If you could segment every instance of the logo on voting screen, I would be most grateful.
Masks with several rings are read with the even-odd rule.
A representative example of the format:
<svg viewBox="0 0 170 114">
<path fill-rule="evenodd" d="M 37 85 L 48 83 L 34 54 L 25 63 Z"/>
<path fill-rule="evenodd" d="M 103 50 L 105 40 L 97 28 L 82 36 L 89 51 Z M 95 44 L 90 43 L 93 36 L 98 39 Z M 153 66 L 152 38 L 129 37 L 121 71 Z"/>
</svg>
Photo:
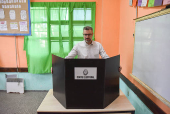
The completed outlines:
<svg viewBox="0 0 170 114">
<path fill-rule="evenodd" d="M 97 80 L 97 67 L 74 67 L 74 79 L 77 80 Z"/>
<path fill-rule="evenodd" d="M 83 74 L 86 75 L 88 74 L 88 70 L 86 69 L 84 69 Z"/>
</svg>

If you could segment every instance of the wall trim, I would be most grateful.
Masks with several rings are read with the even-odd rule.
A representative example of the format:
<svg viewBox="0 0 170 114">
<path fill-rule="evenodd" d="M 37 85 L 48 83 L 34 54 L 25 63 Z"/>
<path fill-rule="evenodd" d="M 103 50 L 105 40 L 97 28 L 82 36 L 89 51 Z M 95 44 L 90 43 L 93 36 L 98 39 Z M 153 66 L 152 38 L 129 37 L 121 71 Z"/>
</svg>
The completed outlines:
<svg viewBox="0 0 170 114">
<path fill-rule="evenodd" d="M 167 114 L 158 106 L 149 98 L 143 93 L 131 82 L 122 74 L 121 73 L 120 77 L 126 84 L 139 98 L 154 114 Z"/>
<path fill-rule="evenodd" d="M 50 90 L 24 90 L 24 92 L 48 92 Z M 0 90 L 0 92 L 7 92 L 7 90 Z M 9 92 L 12 93 L 20 93 L 18 92 Z"/>
<path fill-rule="evenodd" d="M 164 98 L 151 88 L 139 79 L 135 76 L 132 74 L 129 75 L 134 79 L 146 89 L 151 93 L 157 98 L 170 108 L 170 102 Z"/>
<path fill-rule="evenodd" d="M 0 67 L 0 72 L 17 72 L 17 68 L 12 68 L 6 67 L 8 68 L 3 67 Z M 28 68 L 18 68 L 18 72 L 28 72 Z"/>
</svg>

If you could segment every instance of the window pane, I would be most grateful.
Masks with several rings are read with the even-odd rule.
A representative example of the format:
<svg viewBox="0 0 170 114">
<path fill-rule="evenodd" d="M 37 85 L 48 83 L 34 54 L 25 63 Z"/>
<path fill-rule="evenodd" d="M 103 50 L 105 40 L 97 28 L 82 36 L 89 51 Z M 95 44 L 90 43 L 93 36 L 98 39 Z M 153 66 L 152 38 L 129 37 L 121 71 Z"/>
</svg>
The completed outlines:
<svg viewBox="0 0 170 114">
<path fill-rule="evenodd" d="M 53 37 L 59 37 L 59 25 L 51 25 L 50 36 Z"/>
<path fill-rule="evenodd" d="M 47 32 L 34 32 L 33 30 L 32 34 L 33 35 L 28 37 L 42 38 L 47 37 Z"/>
<path fill-rule="evenodd" d="M 68 53 L 69 51 L 69 42 L 63 42 L 64 53 Z"/>
<path fill-rule="evenodd" d="M 68 37 L 69 35 L 69 25 L 61 25 L 61 31 L 62 37 Z"/>
<path fill-rule="evenodd" d="M 80 42 L 82 41 L 75 41 L 74 40 L 73 45 L 75 45 Z"/>
<path fill-rule="evenodd" d="M 60 8 L 60 19 L 63 20 L 68 20 L 69 16 L 68 18 L 69 13 L 68 12 L 68 8 Z"/>
<path fill-rule="evenodd" d="M 47 23 L 35 23 L 33 24 L 32 25 L 32 31 L 37 31 L 46 32 L 47 30 Z"/>
<path fill-rule="evenodd" d="M 51 42 L 51 53 L 59 53 L 60 47 L 59 42 Z M 68 53 L 69 51 L 69 42 L 62 42 L 63 44 L 63 49 L 64 53 Z"/>
<path fill-rule="evenodd" d="M 59 42 L 51 42 L 51 53 L 59 53 Z"/>
<path fill-rule="evenodd" d="M 51 35 L 49 36 L 54 37 L 59 37 L 59 25 L 51 25 Z M 62 37 L 68 37 L 69 35 L 69 25 L 61 25 L 61 33 Z"/>
<path fill-rule="evenodd" d="M 85 26 L 73 26 L 73 37 L 83 37 L 83 27 Z"/>
<path fill-rule="evenodd" d="M 84 8 L 86 9 L 82 8 L 74 8 L 73 13 L 73 20 L 82 20 L 80 21 L 85 20 L 91 20 L 91 8 Z"/>
<path fill-rule="evenodd" d="M 54 21 L 59 20 L 59 8 L 51 8 L 50 11 L 50 15 L 52 16 L 50 16 L 52 21 Z M 69 17 L 67 16 L 69 15 L 68 12 L 68 8 L 60 8 L 60 20 L 64 20 L 68 20 Z"/>
<path fill-rule="evenodd" d="M 49 54 L 49 50 L 48 46 L 49 48 L 48 41 L 47 39 L 29 39 L 28 44 L 28 53 L 31 54 L 32 58 L 34 55 L 35 57 L 40 56 L 46 55 Z"/>
<path fill-rule="evenodd" d="M 59 8 L 51 8 L 50 10 L 50 14 L 51 20 L 59 20 Z"/>
<path fill-rule="evenodd" d="M 31 14 L 30 12 L 31 16 L 31 21 L 34 22 L 46 22 L 47 20 L 47 11 L 45 7 L 31 7 Z"/>
</svg>

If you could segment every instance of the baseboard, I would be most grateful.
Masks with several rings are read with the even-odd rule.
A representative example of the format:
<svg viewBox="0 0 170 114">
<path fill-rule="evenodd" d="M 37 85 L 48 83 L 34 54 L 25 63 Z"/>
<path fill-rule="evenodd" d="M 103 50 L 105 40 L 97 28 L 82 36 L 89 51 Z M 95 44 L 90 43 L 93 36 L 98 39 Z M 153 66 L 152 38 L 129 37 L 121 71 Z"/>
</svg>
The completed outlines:
<svg viewBox="0 0 170 114">
<path fill-rule="evenodd" d="M 48 92 L 50 90 L 24 90 L 24 92 Z M 0 90 L 0 92 L 6 92 L 8 90 Z"/>
<path fill-rule="evenodd" d="M 28 72 L 28 68 L 17 68 L 19 69 L 15 68 L 10 68 L 0 67 L 0 72 Z"/>
</svg>

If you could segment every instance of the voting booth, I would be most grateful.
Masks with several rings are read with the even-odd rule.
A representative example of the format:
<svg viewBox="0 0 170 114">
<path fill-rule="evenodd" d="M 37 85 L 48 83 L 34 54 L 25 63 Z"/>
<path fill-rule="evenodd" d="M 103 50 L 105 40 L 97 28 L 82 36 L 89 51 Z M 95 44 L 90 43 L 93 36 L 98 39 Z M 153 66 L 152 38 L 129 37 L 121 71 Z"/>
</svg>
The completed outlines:
<svg viewBox="0 0 170 114">
<path fill-rule="evenodd" d="M 118 69 L 119 69 L 120 63 L 120 55 L 106 59 L 65 59 L 52 55 L 53 78 L 53 94 L 56 99 L 67 109 L 102 109 L 104 108 L 114 101 L 119 95 L 119 77 L 120 73 Z"/>
</svg>

